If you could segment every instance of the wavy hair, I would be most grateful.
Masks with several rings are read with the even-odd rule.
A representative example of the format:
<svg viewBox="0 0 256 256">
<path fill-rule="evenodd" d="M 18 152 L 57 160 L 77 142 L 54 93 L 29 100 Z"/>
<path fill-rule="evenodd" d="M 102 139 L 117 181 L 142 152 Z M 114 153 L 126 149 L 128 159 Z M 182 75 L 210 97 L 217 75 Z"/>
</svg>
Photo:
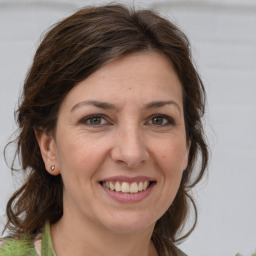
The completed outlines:
<svg viewBox="0 0 256 256">
<path fill-rule="evenodd" d="M 5 227 L 13 237 L 25 234 L 38 234 L 47 220 L 55 224 L 61 217 L 63 212 L 62 199 L 63 184 L 60 176 L 52 176 L 46 170 L 33 129 L 42 129 L 47 132 L 54 132 L 59 108 L 64 98 L 75 85 L 83 80 L 107 63 L 122 56 L 141 51 L 158 51 L 165 55 L 171 62 L 182 84 L 184 113 L 187 140 L 190 144 L 189 160 L 176 196 L 172 204 L 167 211 L 156 223 L 152 238 L 158 250 L 163 239 L 176 243 L 188 236 L 195 227 L 197 220 L 196 204 L 189 192 L 202 178 L 207 166 L 208 152 L 201 119 L 204 113 L 205 99 L 205 92 L 204 87 L 192 61 L 189 42 L 187 38 L 174 24 L 150 10 L 138 10 L 130 9 L 122 5 L 115 5 L 114 4 L 96 7 L 86 7 L 54 25 L 45 35 L 36 52 L 30 69 L 24 83 L 23 93 L 16 113 L 19 130 L 16 155 L 21 158 L 21 172 L 25 172 L 27 176 L 25 183 L 14 193 L 8 202 L 6 211 L 8 220 Z M 190 205 L 194 206 L 195 212 L 194 223 L 189 231 L 182 235 L 182 231 L 186 222 Z"/>
</svg>

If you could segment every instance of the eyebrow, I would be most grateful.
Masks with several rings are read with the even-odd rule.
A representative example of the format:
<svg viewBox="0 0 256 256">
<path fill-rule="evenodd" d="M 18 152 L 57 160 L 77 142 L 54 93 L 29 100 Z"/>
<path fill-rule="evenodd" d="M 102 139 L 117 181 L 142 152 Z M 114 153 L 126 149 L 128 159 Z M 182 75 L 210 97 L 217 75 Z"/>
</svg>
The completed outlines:
<svg viewBox="0 0 256 256">
<path fill-rule="evenodd" d="M 72 107 L 71 112 L 72 112 L 76 109 L 84 105 L 92 105 L 98 108 L 104 109 L 108 109 L 112 110 L 116 109 L 115 105 L 114 105 L 110 103 L 97 101 L 91 100 L 87 101 L 83 101 L 76 104 Z"/>
<path fill-rule="evenodd" d="M 71 112 L 80 107 L 86 105 L 92 105 L 98 108 L 100 108 L 106 110 L 115 110 L 117 109 L 115 105 L 107 102 L 98 101 L 90 100 L 88 101 L 83 101 L 76 104 L 72 107 Z M 155 101 L 148 103 L 142 107 L 146 110 L 156 108 L 160 108 L 166 105 L 174 105 L 179 111 L 181 115 L 181 109 L 179 105 L 179 104 L 172 100 L 168 101 Z"/>
<path fill-rule="evenodd" d="M 172 100 L 168 101 L 154 101 L 149 103 L 145 105 L 146 106 L 142 108 L 146 109 L 159 108 L 164 106 L 167 105 L 172 105 L 176 106 L 176 107 L 179 111 L 181 115 L 181 109 L 179 105 L 179 104 Z"/>
</svg>

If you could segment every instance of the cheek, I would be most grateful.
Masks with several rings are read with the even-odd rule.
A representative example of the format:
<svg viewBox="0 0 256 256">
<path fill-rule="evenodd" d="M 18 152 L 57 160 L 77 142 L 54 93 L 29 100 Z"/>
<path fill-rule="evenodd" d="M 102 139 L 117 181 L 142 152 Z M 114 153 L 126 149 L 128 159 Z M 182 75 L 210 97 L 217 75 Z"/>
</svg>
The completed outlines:
<svg viewBox="0 0 256 256">
<path fill-rule="evenodd" d="M 163 168 L 169 170 L 178 171 L 176 172 L 183 171 L 183 168 L 186 161 L 186 147 L 184 143 L 180 143 L 179 142 L 175 143 L 164 143 L 160 145 L 155 150 L 155 151 L 157 155 L 158 161 Z"/>
<path fill-rule="evenodd" d="M 87 139 L 87 140 L 83 139 L 83 136 L 79 136 L 77 139 L 75 136 L 66 136 L 65 140 L 61 140 L 59 146 L 58 144 L 57 153 L 58 162 L 60 169 L 61 173 L 66 175 L 73 176 L 75 175 L 80 176 L 89 176 L 93 174 L 98 168 L 104 160 L 107 151 L 106 146 L 98 141 L 92 140 Z"/>
</svg>

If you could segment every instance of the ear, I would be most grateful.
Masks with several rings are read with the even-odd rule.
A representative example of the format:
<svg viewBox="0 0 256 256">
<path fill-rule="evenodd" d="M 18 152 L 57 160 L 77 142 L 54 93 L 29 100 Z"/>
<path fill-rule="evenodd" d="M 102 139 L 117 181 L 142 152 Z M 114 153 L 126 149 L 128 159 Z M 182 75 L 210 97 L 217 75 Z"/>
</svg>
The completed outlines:
<svg viewBox="0 0 256 256">
<path fill-rule="evenodd" d="M 53 135 L 44 131 L 40 129 L 34 129 L 35 135 L 40 148 L 41 154 L 45 165 L 45 169 L 52 175 L 58 175 L 60 172 L 57 162 L 57 153 L 56 144 Z M 55 166 L 54 167 L 54 168 L 51 167 Z"/>
</svg>

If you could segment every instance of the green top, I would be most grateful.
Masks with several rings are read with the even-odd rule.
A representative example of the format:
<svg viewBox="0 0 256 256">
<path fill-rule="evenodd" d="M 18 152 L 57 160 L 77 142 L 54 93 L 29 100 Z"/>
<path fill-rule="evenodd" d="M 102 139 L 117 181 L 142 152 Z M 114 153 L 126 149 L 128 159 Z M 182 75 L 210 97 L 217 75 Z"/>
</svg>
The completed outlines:
<svg viewBox="0 0 256 256">
<path fill-rule="evenodd" d="M 35 243 L 27 238 L 29 237 L 25 237 L 18 239 L 10 238 L 4 239 L 0 239 L 0 256 L 39 256 L 35 248 L 34 244 Z M 37 240 L 41 241 L 41 256 L 56 256 L 53 245 L 50 232 L 50 225 L 48 221 L 45 225 L 40 239 Z M 170 252 L 167 245 L 164 241 L 161 241 L 161 247 L 162 253 L 161 251 L 160 255 L 170 255 Z M 178 249 L 177 250 L 177 255 L 174 256 L 187 256 L 183 252 Z"/>
<path fill-rule="evenodd" d="M 3 241 L 3 245 L 1 246 L 0 247 L 0 256 L 38 256 L 38 254 L 34 246 L 34 243 L 29 240 L 25 237 L 24 238 L 18 239 L 19 240 L 10 238 L 3 240 L 1 240 L 0 239 L 1 243 Z M 50 224 L 47 222 L 44 228 L 42 233 L 41 246 L 41 256 L 56 256 L 53 246 L 50 233 Z"/>
</svg>

